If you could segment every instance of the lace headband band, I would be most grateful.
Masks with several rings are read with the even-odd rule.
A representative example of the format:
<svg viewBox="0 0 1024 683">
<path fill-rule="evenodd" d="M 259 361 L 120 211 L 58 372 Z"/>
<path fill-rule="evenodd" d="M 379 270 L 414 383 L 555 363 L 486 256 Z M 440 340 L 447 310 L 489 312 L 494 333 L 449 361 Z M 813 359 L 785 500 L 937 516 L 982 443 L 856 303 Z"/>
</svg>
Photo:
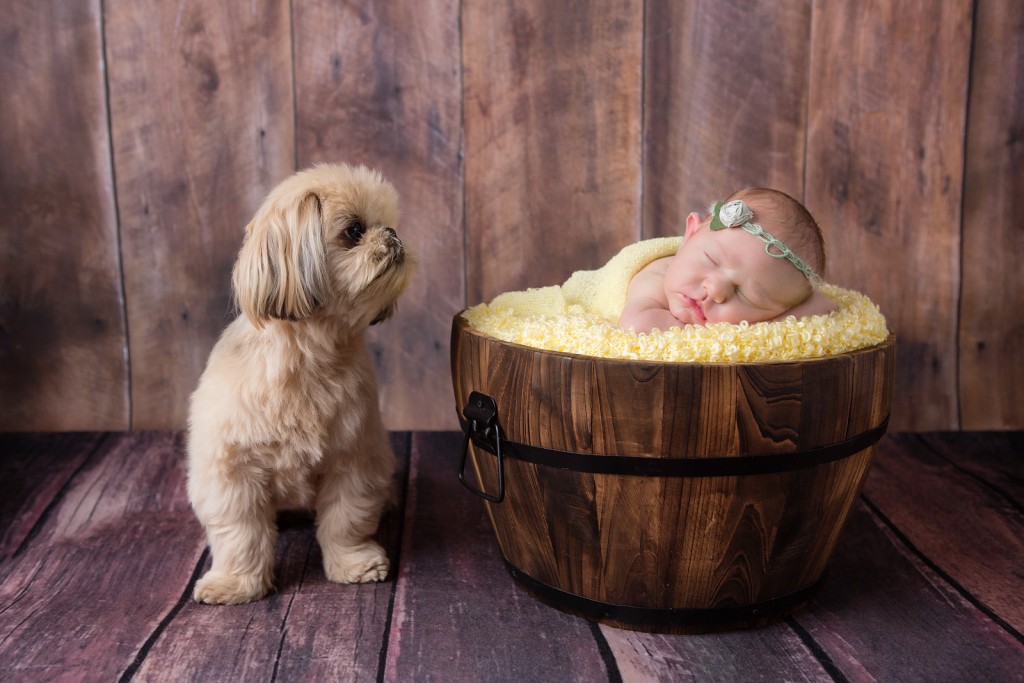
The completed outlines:
<svg viewBox="0 0 1024 683">
<path fill-rule="evenodd" d="M 766 231 L 759 225 L 751 222 L 754 216 L 749 206 L 743 200 L 734 200 L 727 202 L 716 202 L 710 209 L 712 220 L 709 227 L 713 232 L 726 228 L 738 227 L 749 233 L 758 237 L 765 243 L 765 252 L 773 258 L 786 259 L 808 278 L 813 286 L 818 286 L 822 281 L 819 275 L 805 262 L 800 258 L 783 242 Z"/>
</svg>

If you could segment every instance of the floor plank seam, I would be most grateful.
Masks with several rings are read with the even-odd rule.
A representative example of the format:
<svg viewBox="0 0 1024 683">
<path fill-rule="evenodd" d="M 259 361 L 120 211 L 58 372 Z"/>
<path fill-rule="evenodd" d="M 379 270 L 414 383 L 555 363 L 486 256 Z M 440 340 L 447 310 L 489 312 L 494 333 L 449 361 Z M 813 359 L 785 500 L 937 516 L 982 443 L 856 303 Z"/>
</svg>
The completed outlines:
<svg viewBox="0 0 1024 683">
<path fill-rule="evenodd" d="M 601 658 L 605 665 L 608 675 L 608 679 L 609 683 L 622 683 L 623 679 L 614 654 L 598 623 L 594 622 L 590 622 L 589 626 Z"/>
<path fill-rule="evenodd" d="M 1024 635 L 977 598 L 961 584 L 932 560 L 922 551 L 900 530 L 896 524 L 883 513 L 879 507 L 863 493 L 860 498 L 871 511 L 916 557 L 940 578 L 953 588 L 964 599 L 1022 644 L 1024 644 Z"/>
<path fill-rule="evenodd" d="M 1019 514 L 1024 515 L 1024 505 L 1014 496 L 997 485 L 989 481 L 980 475 L 969 470 L 949 458 L 936 449 L 922 435 L 918 434 L 914 436 L 920 447 L 926 450 L 932 455 L 946 463 L 962 474 L 977 482 L 987 490 L 1002 499 Z"/>
<path fill-rule="evenodd" d="M 53 512 L 63 501 L 69 488 L 83 470 L 91 463 L 98 453 L 104 450 L 105 445 L 112 439 L 112 433 L 105 431 L 89 454 L 84 458 L 82 462 L 67 479 L 51 500 L 18 547 L 10 557 L 12 559 L 19 557 L 37 537 L 50 518 Z"/>
<path fill-rule="evenodd" d="M 378 657 L 378 665 L 376 679 L 377 683 L 384 683 L 394 610 L 400 573 L 402 550 L 405 528 L 405 519 L 409 498 L 409 488 L 411 484 L 412 432 L 408 432 L 405 436 L 406 465 L 402 485 L 404 493 L 402 510 L 395 509 L 393 515 L 397 527 L 397 538 L 393 541 L 395 550 L 394 565 L 392 572 L 392 582 L 383 631 L 384 635 Z"/>
<path fill-rule="evenodd" d="M 828 654 L 813 637 L 798 621 L 793 615 L 786 617 L 784 621 L 797 635 L 804 644 L 830 677 L 838 683 L 849 683 L 849 680 L 843 673 Z"/>
<path fill-rule="evenodd" d="M 182 594 L 175 605 L 161 621 L 140 649 L 131 663 L 119 679 L 119 683 L 127 683 L 132 680 L 142 665 L 151 650 L 167 628 L 192 598 L 193 591 L 209 556 L 209 550 L 207 546 L 202 552 Z"/>
<path fill-rule="evenodd" d="M 296 596 L 301 593 L 306 571 L 309 566 L 309 560 L 313 547 L 312 543 L 308 546 L 305 560 L 303 564 L 303 569 L 297 586 L 290 596 L 287 607 L 281 621 L 280 629 L 281 633 L 279 642 L 270 679 L 271 683 L 276 682 L 287 635 L 287 631 L 288 619 Z"/>
<path fill-rule="evenodd" d="M 0 617 L 5 616 L 7 612 L 17 606 L 25 596 L 29 593 L 36 578 L 43 568 L 42 563 L 33 570 L 32 574 L 24 584 L 19 592 L 9 601 L 0 607 Z M 4 645 L 13 632 L 13 630 L 8 632 L 0 642 L 0 646 Z M 5 578 L 1 573 L 0 578 Z"/>
</svg>

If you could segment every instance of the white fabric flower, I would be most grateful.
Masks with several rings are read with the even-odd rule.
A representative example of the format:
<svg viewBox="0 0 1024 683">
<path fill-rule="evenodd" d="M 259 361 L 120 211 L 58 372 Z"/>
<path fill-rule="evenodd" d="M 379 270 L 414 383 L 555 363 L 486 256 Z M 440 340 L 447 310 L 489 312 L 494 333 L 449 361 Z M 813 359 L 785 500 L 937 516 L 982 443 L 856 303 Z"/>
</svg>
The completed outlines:
<svg viewBox="0 0 1024 683">
<path fill-rule="evenodd" d="M 719 214 L 719 218 L 724 227 L 729 227 L 739 226 L 753 219 L 753 213 L 749 206 L 742 200 L 734 200 L 726 203 L 721 207 Z"/>
</svg>

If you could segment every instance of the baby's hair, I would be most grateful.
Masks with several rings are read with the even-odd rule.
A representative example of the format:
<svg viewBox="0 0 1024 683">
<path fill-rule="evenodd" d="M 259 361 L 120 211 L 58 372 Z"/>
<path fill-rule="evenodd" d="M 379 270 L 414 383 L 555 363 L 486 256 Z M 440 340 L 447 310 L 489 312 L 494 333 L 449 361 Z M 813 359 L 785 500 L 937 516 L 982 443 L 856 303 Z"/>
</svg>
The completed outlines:
<svg viewBox="0 0 1024 683">
<path fill-rule="evenodd" d="M 811 214 L 800 202 L 784 192 L 766 188 L 746 188 L 733 193 L 727 200 L 741 199 L 749 204 L 754 214 L 752 222 L 761 225 L 764 229 L 784 242 L 820 276 L 825 278 L 826 262 L 825 246 L 822 231 Z"/>
</svg>

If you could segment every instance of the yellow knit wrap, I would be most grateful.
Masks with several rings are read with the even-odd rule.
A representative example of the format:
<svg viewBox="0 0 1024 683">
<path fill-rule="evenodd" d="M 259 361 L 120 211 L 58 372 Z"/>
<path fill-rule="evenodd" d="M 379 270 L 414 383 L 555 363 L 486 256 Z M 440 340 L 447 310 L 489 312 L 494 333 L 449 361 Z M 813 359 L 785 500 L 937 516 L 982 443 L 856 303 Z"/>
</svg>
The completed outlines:
<svg viewBox="0 0 1024 683">
<path fill-rule="evenodd" d="M 625 305 L 627 288 L 634 275 L 651 261 L 674 254 L 682 241 L 680 237 L 649 239 L 628 246 L 598 270 L 576 272 L 562 285 L 501 294 L 488 304 L 479 304 L 463 313 L 470 326 L 501 340 L 548 350 L 609 358 L 680 362 L 743 362 L 793 360 L 845 353 L 882 342 L 888 335 L 885 319 L 877 308 L 865 295 L 824 283 L 819 289 L 835 302 L 838 310 L 830 314 L 751 324 L 712 323 L 706 326 L 689 325 L 640 335 L 618 328 L 617 321 Z"/>
</svg>

